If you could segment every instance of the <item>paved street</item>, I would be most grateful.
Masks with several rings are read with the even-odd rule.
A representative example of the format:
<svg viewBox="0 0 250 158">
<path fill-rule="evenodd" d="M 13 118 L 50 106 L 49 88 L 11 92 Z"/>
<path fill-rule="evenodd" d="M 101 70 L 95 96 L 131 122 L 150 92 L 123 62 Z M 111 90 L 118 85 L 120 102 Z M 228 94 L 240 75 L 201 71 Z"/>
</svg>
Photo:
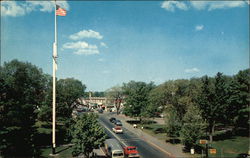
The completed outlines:
<svg viewBox="0 0 250 158">
<path fill-rule="evenodd" d="M 128 146 L 132 145 L 138 147 L 138 150 L 142 158 L 167 158 L 171 156 L 167 155 L 164 151 L 162 151 L 156 147 L 148 143 L 142 139 L 137 135 L 136 135 L 128 130 L 127 128 L 123 126 L 124 133 L 122 134 L 114 134 L 114 133 L 110 131 L 114 125 L 108 121 L 109 117 L 107 114 L 103 114 L 99 116 L 100 121 L 106 128 L 107 126 L 106 131 L 109 137 L 117 139 L 121 144 L 123 146 Z"/>
</svg>

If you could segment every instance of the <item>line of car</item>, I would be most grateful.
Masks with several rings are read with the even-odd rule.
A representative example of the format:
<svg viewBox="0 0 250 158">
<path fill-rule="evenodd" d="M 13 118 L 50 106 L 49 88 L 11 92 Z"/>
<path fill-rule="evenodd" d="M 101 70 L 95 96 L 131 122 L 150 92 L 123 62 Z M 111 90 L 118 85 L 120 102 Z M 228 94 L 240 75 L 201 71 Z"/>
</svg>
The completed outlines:
<svg viewBox="0 0 250 158">
<path fill-rule="evenodd" d="M 105 142 L 105 151 L 106 155 L 112 158 L 140 158 L 139 152 L 135 146 L 126 146 L 122 148 L 120 144 L 117 140 L 113 139 L 107 139 Z M 116 126 L 112 128 L 112 131 L 117 134 L 119 133 L 123 133 L 122 126 L 122 125 L 121 121 L 113 117 L 112 117 L 108 120 Z"/>
<path fill-rule="evenodd" d="M 105 139 L 104 146 L 105 150 L 104 151 L 107 156 L 111 158 L 140 158 L 139 152 L 138 152 L 136 147 L 134 146 L 126 146 L 122 148 L 119 142 L 115 139 L 107 139 L 106 141 Z"/>
<path fill-rule="evenodd" d="M 109 121 L 115 125 L 116 126 L 112 128 L 112 131 L 117 134 L 119 133 L 122 134 L 123 132 L 122 125 L 121 121 L 116 119 L 117 118 L 112 117 L 108 120 L 111 120 Z"/>
</svg>

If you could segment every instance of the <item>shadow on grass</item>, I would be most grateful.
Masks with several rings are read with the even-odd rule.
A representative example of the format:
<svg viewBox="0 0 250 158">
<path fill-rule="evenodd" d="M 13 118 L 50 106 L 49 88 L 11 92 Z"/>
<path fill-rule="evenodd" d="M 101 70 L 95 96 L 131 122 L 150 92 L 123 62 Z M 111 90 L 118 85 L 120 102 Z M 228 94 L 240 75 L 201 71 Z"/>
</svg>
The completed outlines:
<svg viewBox="0 0 250 158">
<path fill-rule="evenodd" d="M 64 148 L 59 150 L 60 151 L 56 151 L 56 154 L 58 154 L 66 150 L 67 150 L 73 146 L 68 146 Z"/>
<path fill-rule="evenodd" d="M 163 128 L 156 128 L 154 131 L 155 134 L 164 133 L 165 133 L 165 129 Z"/>
<path fill-rule="evenodd" d="M 223 132 L 217 134 L 213 136 L 214 141 L 220 141 L 228 139 L 232 139 L 236 136 L 239 136 L 248 137 L 248 129 L 238 129 L 236 130 L 226 130 Z"/>
<path fill-rule="evenodd" d="M 140 124 L 142 122 L 138 120 L 127 120 L 126 122 L 130 124 Z"/>
<path fill-rule="evenodd" d="M 170 138 L 166 140 L 166 143 L 177 144 L 178 144 L 182 141 L 180 139 L 176 138 Z"/>
</svg>

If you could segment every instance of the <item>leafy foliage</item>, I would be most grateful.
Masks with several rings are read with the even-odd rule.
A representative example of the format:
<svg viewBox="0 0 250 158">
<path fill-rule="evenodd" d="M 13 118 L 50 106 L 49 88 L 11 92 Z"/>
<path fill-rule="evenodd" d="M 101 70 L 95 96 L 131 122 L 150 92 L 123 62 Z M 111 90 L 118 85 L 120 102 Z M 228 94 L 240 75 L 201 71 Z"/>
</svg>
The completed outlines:
<svg viewBox="0 0 250 158">
<path fill-rule="evenodd" d="M 118 115 L 121 107 L 121 104 L 123 100 L 123 91 L 122 87 L 118 86 L 115 86 L 105 91 L 105 95 L 110 101 L 115 103 L 115 106 L 117 110 L 117 113 Z"/>
<path fill-rule="evenodd" d="M 68 78 L 66 79 L 61 79 L 57 81 L 56 92 L 56 100 L 57 104 L 56 108 L 56 116 L 58 120 L 63 121 L 67 120 L 71 118 L 71 114 L 75 104 L 72 103 L 77 103 L 77 99 L 83 96 L 86 88 L 87 87 L 80 82 L 80 81 L 73 78 Z M 38 116 L 39 120 L 44 121 L 51 121 L 51 117 L 52 91 L 52 86 L 51 77 L 48 76 L 49 80 L 47 84 L 48 85 L 46 90 L 45 97 L 39 111 Z"/>
<path fill-rule="evenodd" d="M 73 103 L 77 101 L 77 99 L 83 96 L 86 88 L 85 85 L 82 84 L 81 81 L 77 80 L 73 78 L 68 78 L 66 79 L 60 79 L 57 83 L 57 115 L 58 119 L 65 120 L 66 120 L 71 117 L 71 115 L 73 108 L 74 104 Z"/>
<path fill-rule="evenodd" d="M 174 101 L 173 94 L 174 94 L 176 90 L 174 86 L 174 82 L 173 81 L 169 81 L 162 84 L 160 85 L 151 90 L 148 97 L 149 99 L 149 104 L 148 109 L 147 109 L 149 114 L 151 117 L 156 116 L 157 113 L 160 112 L 164 111 L 166 108 L 172 105 Z"/>
<path fill-rule="evenodd" d="M 148 114 L 146 110 L 149 103 L 148 102 L 148 96 L 150 91 L 154 88 L 154 84 L 152 82 L 148 84 L 141 82 L 130 81 L 129 83 L 123 85 L 124 92 L 126 96 L 125 101 L 126 102 L 124 111 L 126 115 L 132 116 L 135 117 L 140 117 L 145 116 Z"/>
<path fill-rule="evenodd" d="M 89 155 L 93 150 L 93 149 L 97 148 L 105 141 L 106 137 L 106 135 L 103 128 L 98 122 L 97 119 L 97 115 L 96 115 L 92 113 L 85 113 L 76 118 L 76 120 L 75 121 L 74 119 L 71 127 L 72 143 L 74 144 L 73 149 L 72 155 L 75 156 L 77 156 L 81 154 L 82 153 L 87 157 L 89 157 Z"/>
<path fill-rule="evenodd" d="M 176 109 L 174 107 L 170 107 L 172 108 L 169 108 L 169 113 L 167 114 L 165 120 L 166 118 L 166 132 L 168 136 L 173 137 L 179 137 L 179 135 L 181 128 L 182 124 L 180 118 L 177 113 Z"/>
<path fill-rule="evenodd" d="M 230 121 L 235 127 L 240 127 L 249 128 L 249 115 L 250 109 L 249 111 L 250 95 L 250 69 L 246 69 L 248 70 L 241 71 L 236 75 L 234 77 L 230 85 L 230 89 L 229 92 L 230 93 L 229 100 L 229 106 L 230 104 L 228 111 Z"/>
<path fill-rule="evenodd" d="M 20 62 L 16 60 L 12 61 L 4 64 L 5 65 L 1 68 L 0 83 L 0 139 L 0 149 L 3 155 L 14 156 L 27 156 L 34 155 L 37 151 L 34 147 L 34 137 L 35 131 L 34 126 L 37 115 L 36 110 L 40 105 L 43 100 L 45 87 L 46 78 L 44 76 L 41 69 L 39 69 L 35 66 L 29 63 Z"/>
<path fill-rule="evenodd" d="M 182 141 L 186 148 L 189 149 L 198 145 L 199 141 L 199 140 L 204 134 L 204 133 L 206 126 L 200 111 L 196 106 L 192 105 L 190 106 L 189 106 L 187 111 L 183 119 L 183 125 L 181 128 L 180 134 L 182 138 Z"/>
</svg>

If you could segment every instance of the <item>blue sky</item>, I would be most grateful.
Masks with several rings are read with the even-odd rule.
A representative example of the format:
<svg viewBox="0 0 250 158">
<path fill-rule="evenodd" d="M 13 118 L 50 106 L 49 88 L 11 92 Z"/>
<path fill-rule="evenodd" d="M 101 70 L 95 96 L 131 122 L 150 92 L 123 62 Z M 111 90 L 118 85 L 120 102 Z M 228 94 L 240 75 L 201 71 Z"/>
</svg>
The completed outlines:
<svg viewBox="0 0 250 158">
<path fill-rule="evenodd" d="M 219 1 L 215 2 L 203 1 L 128 1 L 124 2 L 118 1 L 59 1 L 60 6 L 67 10 L 67 16 L 58 18 L 58 66 L 57 77 L 62 78 L 72 77 L 80 80 L 87 86 L 87 90 L 96 91 L 103 91 L 116 85 L 120 85 L 131 80 L 148 82 L 152 81 L 159 84 L 172 79 L 188 79 L 192 77 L 200 77 L 204 75 L 214 76 L 218 71 L 228 75 L 234 75 L 239 71 L 249 67 L 249 1 Z M 3 1 L 1 5 L 1 45 L 2 63 L 14 59 L 31 62 L 41 68 L 45 73 L 52 74 L 52 47 L 54 40 L 54 20 L 53 3 L 48 1 L 18 2 L 12 1 Z"/>
</svg>

